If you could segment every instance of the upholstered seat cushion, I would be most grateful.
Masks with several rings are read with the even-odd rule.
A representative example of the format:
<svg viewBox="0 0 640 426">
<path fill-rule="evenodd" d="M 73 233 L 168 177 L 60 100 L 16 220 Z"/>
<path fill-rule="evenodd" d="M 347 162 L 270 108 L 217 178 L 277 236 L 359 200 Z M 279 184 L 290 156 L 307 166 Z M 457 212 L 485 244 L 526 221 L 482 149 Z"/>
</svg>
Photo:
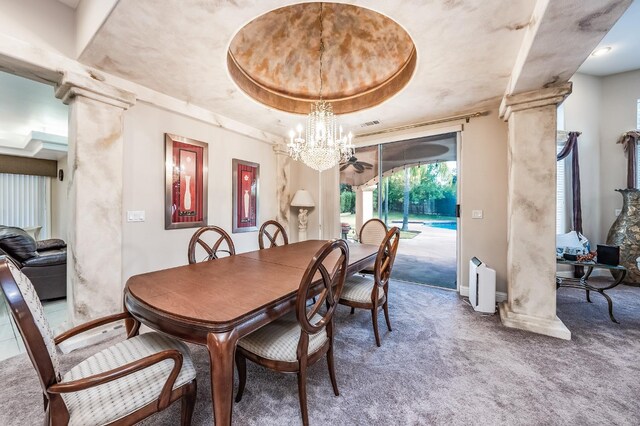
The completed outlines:
<svg viewBox="0 0 640 426">
<path fill-rule="evenodd" d="M 62 395 L 70 415 L 69 425 L 101 425 L 113 422 L 141 408 L 157 399 L 174 364 L 173 360 L 168 359 L 114 381 L 82 391 Z M 196 374 L 188 348 L 182 343 L 159 333 L 151 332 L 121 342 L 96 354 L 77 365 L 64 375 L 63 382 L 76 380 L 116 368 L 131 362 L 168 349 L 178 349 L 183 355 L 183 365 L 174 385 L 175 389 L 193 380 Z"/>
<path fill-rule="evenodd" d="M 266 325 L 240 340 L 237 344 L 244 349 L 263 358 L 279 361 L 296 362 L 297 358 L 296 353 L 301 333 L 301 329 L 294 313 L 285 316 L 271 323 Z M 309 336 L 308 354 L 310 355 L 318 351 L 328 339 L 325 328 L 319 332 Z M 314 324 L 321 320 L 320 315 L 315 315 L 310 322 Z"/>
<path fill-rule="evenodd" d="M 364 303 L 371 303 L 371 296 L 375 282 L 372 277 L 364 277 L 359 275 L 355 275 L 346 279 L 340 298 L 348 301 Z M 384 290 L 380 287 L 378 291 L 379 300 L 384 299 Z"/>
</svg>

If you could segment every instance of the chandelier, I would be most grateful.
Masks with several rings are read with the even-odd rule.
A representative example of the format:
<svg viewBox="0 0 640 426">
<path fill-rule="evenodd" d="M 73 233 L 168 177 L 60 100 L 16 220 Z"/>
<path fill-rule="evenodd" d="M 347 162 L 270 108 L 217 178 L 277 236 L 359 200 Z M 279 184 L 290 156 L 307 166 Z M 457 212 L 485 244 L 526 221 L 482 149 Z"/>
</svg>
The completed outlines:
<svg viewBox="0 0 640 426">
<path fill-rule="evenodd" d="M 320 83 L 319 100 L 314 103 L 308 116 L 306 130 L 303 138 L 303 127 L 299 124 L 296 129 L 289 132 L 290 141 L 287 145 L 289 155 L 295 160 L 301 161 L 315 170 L 322 171 L 337 165 L 342 160 L 347 161 L 353 154 L 352 133 L 344 134 L 342 127 L 338 125 L 331 104 L 324 101 L 322 95 L 323 82 L 322 77 L 323 55 L 324 51 L 322 2 L 320 4 L 320 12 L 319 16 L 320 26 L 320 65 L 319 69 Z"/>
</svg>

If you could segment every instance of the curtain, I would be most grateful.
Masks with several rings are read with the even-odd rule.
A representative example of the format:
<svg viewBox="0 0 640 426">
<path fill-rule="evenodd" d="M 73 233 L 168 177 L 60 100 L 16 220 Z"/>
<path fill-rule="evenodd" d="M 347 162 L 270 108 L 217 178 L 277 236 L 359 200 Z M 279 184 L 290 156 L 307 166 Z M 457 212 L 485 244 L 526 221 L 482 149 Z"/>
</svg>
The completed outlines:
<svg viewBox="0 0 640 426">
<path fill-rule="evenodd" d="M 50 231 L 50 177 L 0 173 L 0 225 L 13 226 L 22 228 L 41 227 L 39 238 L 44 239 L 48 238 Z"/>
<path fill-rule="evenodd" d="M 582 224 L 581 195 L 579 163 L 578 144 L 578 136 L 582 133 L 578 132 L 569 132 L 568 139 L 563 148 L 557 155 L 557 161 L 563 160 L 572 153 L 571 171 L 572 183 L 572 198 L 573 202 L 572 221 L 573 230 L 579 233 L 583 233 Z"/>
<path fill-rule="evenodd" d="M 638 141 L 640 140 L 640 131 L 630 131 L 623 134 L 619 139 L 617 143 L 622 144 L 627 157 L 627 189 L 635 189 L 637 185 L 637 158 L 636 154 Z"/>
</svg>

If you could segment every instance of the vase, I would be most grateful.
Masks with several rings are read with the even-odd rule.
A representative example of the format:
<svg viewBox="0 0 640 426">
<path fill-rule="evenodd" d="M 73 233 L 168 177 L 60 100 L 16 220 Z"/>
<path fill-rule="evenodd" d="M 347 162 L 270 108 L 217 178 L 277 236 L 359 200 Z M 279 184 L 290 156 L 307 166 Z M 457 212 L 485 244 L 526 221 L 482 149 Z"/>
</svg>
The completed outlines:
<svg viewBox="0 0 640 426">
<path fill-rule="evenodd" d="M 607 245 L 620 246 L 620 264 L 627 269 L 627 273 L 623 283 L 637 286 L 640 285 L 640 271 L 637 266 L 636 260 L 640 255 L 640 190 L 636 189 L 618 189 L 623 198 L 623 206 L 621 211 L 609 230 L 606 242 Z"/>
<path fill-rule="evenodd" d="M 244 207 L 244 218 L 249 218 L 250 197 L 248 190 L 245 190 L 244 193 Z"/>
<path fill-rule="evenodd" d="M 191 191 L 190 184 L 191 178 L 190 174 L 185 176 L 186 186 L 184 198 L 184 207 L 186 211 L 190 211 L 191 209 Z"/>
</svg>

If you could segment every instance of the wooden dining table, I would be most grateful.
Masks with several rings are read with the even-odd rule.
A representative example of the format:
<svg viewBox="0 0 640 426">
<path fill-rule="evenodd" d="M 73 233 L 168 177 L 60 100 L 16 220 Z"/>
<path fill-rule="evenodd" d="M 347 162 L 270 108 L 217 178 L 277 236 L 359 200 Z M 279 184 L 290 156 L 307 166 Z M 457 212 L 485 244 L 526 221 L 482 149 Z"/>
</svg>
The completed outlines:
<svg viewBox="0 0 640 426">
<path fill-rule="evenodd" d="M 126 309 L 139 321 L 151 328 L 186 341 L 207 346 L 210 358 L 212 400 L 215 425 L 230 425 L 232 417 L 232 403 L 235 349 L 239 339 L 293 310 L 297 291 L 306 268 L 314 255 L 326 241 L 320 240 L 309 240 L 218 259 L 210 261 L 151 272 L 133 276 L 127 281 L 124 298 Z M 349 243 L 348 276 L 355 273 L 374 261 L 379 246 L 365 244 Z M 325 262 L 332 262 L 330 256 Z"/>
</svg>

